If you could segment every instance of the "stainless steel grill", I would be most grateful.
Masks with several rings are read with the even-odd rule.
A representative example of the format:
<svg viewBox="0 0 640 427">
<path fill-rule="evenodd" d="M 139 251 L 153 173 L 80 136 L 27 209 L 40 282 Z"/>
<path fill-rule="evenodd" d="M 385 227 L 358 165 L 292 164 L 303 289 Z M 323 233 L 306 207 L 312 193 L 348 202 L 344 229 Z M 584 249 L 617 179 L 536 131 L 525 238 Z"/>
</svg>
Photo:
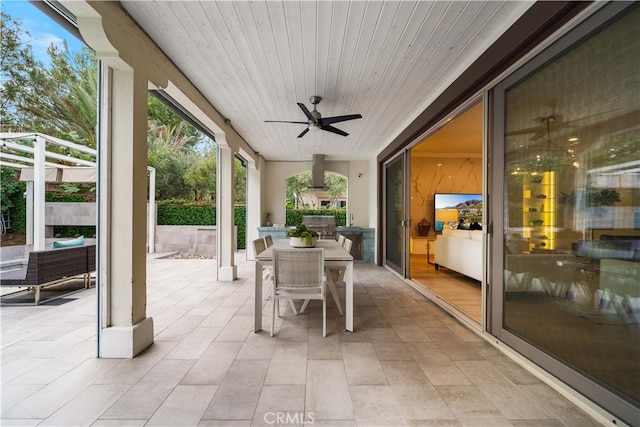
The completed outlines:
<svg viewBox="0 0 640 427">
<path fill-rule="evenodd" d="M 305 226 L 309 229 L 316 231 L 320 235 L 320 239 L 336 239 L 336 224 L 334 216 L 320 216 L 311 215 L 307 216 L 303 216 L 302 221 Z"/>
</svg>

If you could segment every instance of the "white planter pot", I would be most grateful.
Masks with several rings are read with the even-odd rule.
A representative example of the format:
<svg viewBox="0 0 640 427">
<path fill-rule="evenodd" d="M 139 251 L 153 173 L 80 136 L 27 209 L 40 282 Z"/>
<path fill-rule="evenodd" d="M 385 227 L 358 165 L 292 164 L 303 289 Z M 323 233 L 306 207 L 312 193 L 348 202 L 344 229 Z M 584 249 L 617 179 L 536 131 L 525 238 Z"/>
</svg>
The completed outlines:
<svg viewBox="0 0 640 427">
<path fill-rule="evenodd" d="M 304 238 L 294 237 L 290 237 L 290 246 L 295 247 L 301 248 L 308 247 L 313 247 L 317 244 L 318 238 L 319 237 L 314 237 L 310 239 Z"/>
</svg>

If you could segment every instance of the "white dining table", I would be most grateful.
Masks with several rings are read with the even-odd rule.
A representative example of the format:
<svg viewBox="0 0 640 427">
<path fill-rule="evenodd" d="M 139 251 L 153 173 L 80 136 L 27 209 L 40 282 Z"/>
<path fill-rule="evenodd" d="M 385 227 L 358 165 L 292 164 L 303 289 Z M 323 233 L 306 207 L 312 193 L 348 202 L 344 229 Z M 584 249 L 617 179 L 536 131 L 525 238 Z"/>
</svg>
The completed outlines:
<svg viewBox="0 0 640 427">
<path fill-rule="evenodd" d="M 330 270 L 339 269 L 344 271 L 343 279 L 346 285 L 345 318 L 345 329 L 350 332 L 353 332 L 353 256 L 348 252 L 335 240 L 318 240 L 316 246 L 324 249 L 325 267 L 327 280 L 332 281 L 334 280 Z M 289 239 L 284 239 L 273 242 L 274 244 L 256 256 L 255 269 L 255 332 L 262 330 L 263 289 L 262 279 L 263 277 L 263 268 L 272 265 L 273 261 L 273 249 L 292 249 L 289 243 Z"/>
</svg>

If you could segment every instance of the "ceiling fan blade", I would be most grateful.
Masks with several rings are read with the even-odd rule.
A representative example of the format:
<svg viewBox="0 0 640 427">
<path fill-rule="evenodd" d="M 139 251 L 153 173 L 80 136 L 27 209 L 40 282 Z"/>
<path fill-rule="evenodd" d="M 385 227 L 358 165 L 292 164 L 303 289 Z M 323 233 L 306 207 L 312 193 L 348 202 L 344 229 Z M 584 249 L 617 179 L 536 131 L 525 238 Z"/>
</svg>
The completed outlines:
<svg viewBox="0 0 640 427">
<path fill-rule="evenodd" d="M 321 126 L 321 129 L 329 132 L 344 136 L 348 136 L 349 134 L 341 130 L 329 125 L 323 125 L 325 126 Z"/>
<path fill-rule="evenodd" d="M 300 133 L 297 137 L 297 138 L 301 138 L 302 137 L 308 132 L 309 132 L 309 128 L 308 127 Z"/>
<path fill-rule="evenodd" d="M 268 120 L 264 122 L 267 123 L 286 123 L 301 124 L 308 125 L 308 122 L 292 121 L 276 121 Z"/>
<path fill-rule="evenodd" d="M 300 103 L 297 103 L 297 104 L 304 113 L 308 120 L 314 123 L 316 123 L 316 120 L 311 113 L 304 104 Z"/>
<path fill-rule="evenodd" d="M 527 128 L 518 130 L 510 131 L 505 134 L 505 136 L 509 136 L 524 135 L 528 134 L 537 133 L 544 129 L 542 126 L 534 126 L 536 127 Z"/>
<path fill-rule="evenodd" d="M 323 118 L 319 119 L 319 124 L 322 126 L 329 125 L 331 124 L 345 121 L 362 118 L 362 115 L 358 114 L 351 114 L 353 115 L 348 115 L 338 116 Z"/>
</svg>

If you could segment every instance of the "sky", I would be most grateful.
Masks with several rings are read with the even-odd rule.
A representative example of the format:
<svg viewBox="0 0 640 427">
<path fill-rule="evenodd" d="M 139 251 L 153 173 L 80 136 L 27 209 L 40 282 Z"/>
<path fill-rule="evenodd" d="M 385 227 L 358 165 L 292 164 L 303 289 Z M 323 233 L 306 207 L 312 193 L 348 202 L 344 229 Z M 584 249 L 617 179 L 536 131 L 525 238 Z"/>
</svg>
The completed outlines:
<svg viewBox="0 0 640 427">
<path fill-rule="evenodd" d="M 32 46 L 35 59 L 42 62 L 47 66 L 50 64 L 47 48 L 52 43 L 61 47 L 63 44 L 63 40 L 67 40 L 70 52 L 77 52 L 81 50 L 83 43 L 75 37 L 69 33 L 34 6 L 27 0 L 13 1 L 1 0 L 1 7 L 2 11 L 22 21 L 21 30 L 30 32 L 31 36 L 29 40 L 22 40 Z"/>
</svg>

